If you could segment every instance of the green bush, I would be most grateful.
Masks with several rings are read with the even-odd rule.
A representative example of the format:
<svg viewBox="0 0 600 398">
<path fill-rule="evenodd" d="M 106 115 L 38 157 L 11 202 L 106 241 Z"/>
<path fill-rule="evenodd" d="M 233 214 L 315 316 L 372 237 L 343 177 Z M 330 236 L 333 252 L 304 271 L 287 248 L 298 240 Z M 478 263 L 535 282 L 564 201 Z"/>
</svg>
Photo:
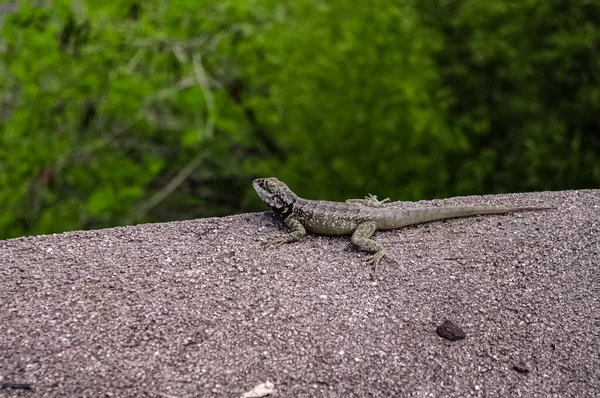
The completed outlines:
<svg viewBox="0 0 600 398">
<path fill-rule="evenodd" d="M 583 1 L 418 1 L 401 3 L 300 0 L 280 1 L 178 1 L 74 2 L 58 0 L 47 6 L 25 1 L 1 15 L 0 57 L 0 238 L 146 222 L 229 214 L 263 208 L 248 182 L 255 176 L 275 175 L 305 197 L 340 200 L 370 193 L 407 200 L 463 194 L 597 187 L 600 182 L 600 139 L 597 117 L 600 111 L 599 48 L 600 4 Z"/>
</svg>

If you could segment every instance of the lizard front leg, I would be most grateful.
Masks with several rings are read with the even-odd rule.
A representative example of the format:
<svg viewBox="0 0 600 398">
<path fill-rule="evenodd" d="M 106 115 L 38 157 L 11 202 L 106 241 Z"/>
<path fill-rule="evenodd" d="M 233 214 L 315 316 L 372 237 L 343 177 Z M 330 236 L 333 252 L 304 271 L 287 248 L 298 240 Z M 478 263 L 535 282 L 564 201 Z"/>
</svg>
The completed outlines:
<svg viewBox="0 0 600 398">
<path fill-rule="evenodd" d="M 377 228 L 376 222 L 368 221 L 358 225 L 351 238 L 352 243 L 359 247 L 361 249 L 375 254 L 369 257 L 368 262 L 373 266 L 373 270 L 376 271 L 379 263 L 382 258 L 386 256 L 386 250 L 382 245 L 371 238 Z"/>
<path fill-rule="evenodd" d="M 291 232 L 287 234 L 270 239 L 265 243 L 268 245 L 280 245 L 285 243 L 297 241 L 306 235 L 306 231 L 304 227 L 298 219 L 293 215 L 289 215 L 284 221 L 286 225 L 290 228 Z"/>
</svg>

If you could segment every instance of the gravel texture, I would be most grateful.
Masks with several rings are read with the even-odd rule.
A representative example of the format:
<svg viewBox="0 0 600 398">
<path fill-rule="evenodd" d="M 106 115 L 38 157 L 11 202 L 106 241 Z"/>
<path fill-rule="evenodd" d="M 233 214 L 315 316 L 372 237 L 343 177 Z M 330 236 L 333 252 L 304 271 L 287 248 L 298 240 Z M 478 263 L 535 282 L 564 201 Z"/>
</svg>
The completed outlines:
<svg viewBox="0 0 600 398">
<path fill-rule="evenodd" d="M 449 397 L 591 397 L 600 394 L 600 189 L 455 198 L 443 200 L 392 204 L 403 207 L 430 205 L 481 204 L 558 207 L 553 211 L 483 216 L 442 221 L 375 234 L 395 262 L 386 262 L 374 281 L 369 279 L 364 253 L 357 251 L 346 237 L 309 236 L 298 242 L 278 247 L 264 247 L 261 242 L 284 231 L 284 225 L 270 212 L 25 238 L 0 241 L 0 388 L 0 396 L 37 397 L 236 397 L 266 394 L 282 397 L 414 396 Z M 466 338 L 452 342 L 437 335 L 436 328 L 448 319 L 466 334 Z"/>
</svg>

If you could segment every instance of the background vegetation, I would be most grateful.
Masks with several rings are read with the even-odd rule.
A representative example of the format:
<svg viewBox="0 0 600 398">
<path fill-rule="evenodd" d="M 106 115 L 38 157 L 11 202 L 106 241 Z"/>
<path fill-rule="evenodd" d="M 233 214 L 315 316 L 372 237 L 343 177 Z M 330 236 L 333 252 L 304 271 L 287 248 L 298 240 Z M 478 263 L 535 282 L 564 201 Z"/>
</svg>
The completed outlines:
<svg viewBox="0 0 600 398">
<path fill-rule="evenodd" d="M 419 0 L 358 2 L 343 0 L 220 0 L 140 1 L 57 0 L 12 2 L 0 6 L 0 238 L 139 223 L 222 215 L 264 209 L 248 183 L 256 176 L 278 176 L 304 197 L 341 200 L 370 192 L 404 200 L 484 193 L 593 188 L 600 185 L 600 2 L 581 0 L 447 0 Z"/>
</svg>

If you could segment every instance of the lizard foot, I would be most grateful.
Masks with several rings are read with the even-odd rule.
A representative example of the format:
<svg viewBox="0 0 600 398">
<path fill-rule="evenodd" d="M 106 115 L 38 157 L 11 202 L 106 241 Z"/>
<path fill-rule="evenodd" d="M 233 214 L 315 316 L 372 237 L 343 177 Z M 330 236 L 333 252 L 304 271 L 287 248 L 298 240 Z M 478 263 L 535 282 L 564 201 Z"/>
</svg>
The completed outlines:
<svg viewBox="0 0 600 398">
<path fill-rule="evenodd" d="M 378 251 L 374 254 L 373 255 L 368 257 L 367 262 L 371 265 L 373 272 L 377 272 L 377 271 L 379 264 L 384 257 L 387 257 L 387 253 L 386 253 L 385 249 L 383 249 Z"/>
<path fill-rule="evenodd" d="M 355 204 L 370 207 L 380 208 L 388 205 L 390 199 L 386 198 L 382 200 L 378 200 L 376 195 L 370 194 L 363 199 L 349 199 L 344 202 L 350 204 Z"/>
<path fill-rule="evenodd" d="M 370 279 L 374 281 L 379 269 L 381 269 L 380 264 L 383 260 L 397 265 L 397 262 L 388 256 L 384 249 L 369 257 L 367 261 L 370 267 Z"/>
<path fill-rule="evenodd" d="M 263 243 L 264 246 L 271 247 L 277 247 L 281 246 L 289 241 L 287 238 L 288 237 L 284 235 L 282 236 L 275 237 L 269 239 L 264 242 Z"/>
<path fill-rule="evenodd" d="M 372 206 L 377 207 L 382 207 L 387 204 L 390 200 L 391 199 L 387 198 L 380 200 L 377 199 L 377 196 L 369 193 L 368 196 L 365 196 L 365 200 L 371 203 Z"/>
</svg>

